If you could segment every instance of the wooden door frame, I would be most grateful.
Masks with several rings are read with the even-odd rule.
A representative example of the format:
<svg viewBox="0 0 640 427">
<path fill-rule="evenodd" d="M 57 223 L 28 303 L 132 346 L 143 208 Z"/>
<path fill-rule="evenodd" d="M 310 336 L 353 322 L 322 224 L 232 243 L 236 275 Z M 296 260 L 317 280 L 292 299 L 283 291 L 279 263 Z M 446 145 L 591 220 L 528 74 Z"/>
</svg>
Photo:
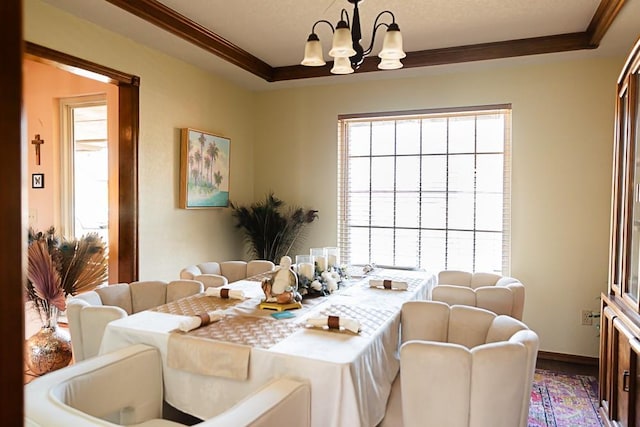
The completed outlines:
<svg viewBox="0 0 640 427">
<path fill-rule="evenodd" d="M 0 55 L 2 62 L 0 69 L 0 130 L 0 170 L 2 170 L 2 202 L 0 206 L 0 235 L 2 243 L 0 248 L 0 332 L 4 344 L 0 348 L 0 388 L 3 396 L 2 417 L 4 425 L 22 426 L 23 421 L 23 409 L 24 399 L 22 391 L 24 380 L 23 348 L 24 344 L 24 315 L 23 284 L 26 279 L 26 228 L 27 220 L 26 197 L 27 193 L 26 178 L 26 139 L 22 124 L 22 57 L 23 53 L 22 36 L 22 0 L 5 0 L 0 3 L 0 15 L 4 24 L 0 27 Z"/>
<path fill-rule="evenodd" d="M 138 262 L 138 181 L 137 177 L 139 121 L 139 77 L 108 68 L 95 63 L 60 52 L 29 42 L 25 42 L 25 58 L 48 64 L 67 71 L 86 76 L 87 72 L 94 74 L 102 80 L 118 86 L 119 130 L 118 159 L 118 223 L 117 228 L 118 260 L 117 266 L 118 271 L 117 278 L 110 278 L 110 282 L 128 283 L 138 280 L 139 267 Z"/>
</svg>

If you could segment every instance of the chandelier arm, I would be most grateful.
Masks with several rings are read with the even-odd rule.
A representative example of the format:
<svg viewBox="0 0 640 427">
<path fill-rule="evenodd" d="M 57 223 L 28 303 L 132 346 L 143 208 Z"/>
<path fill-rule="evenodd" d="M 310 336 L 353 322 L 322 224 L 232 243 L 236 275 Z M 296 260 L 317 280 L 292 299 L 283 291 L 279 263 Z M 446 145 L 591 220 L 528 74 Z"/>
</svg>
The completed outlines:
<svg viewBox="0 0 640 427">
<path fill-rule="evenodd" d="M 341 15 L 340 20 L 343 21 L 347 22 L 347 24 L 351 29 L 351 25 L 349 16 L 347 11 L 343 8 L 341 11 Z"/>
<path fill-rule="evenodd" d="M 379 13 L 376 18 L 374 22 L 372 33 L 371 40 L 369 47 L 365 50 L 364 49 L 363 55 L 365 56 L 369 55 L 372 51 L 374 46 L 376 33 L 379 27 L 385 26 L 389 29 L 389 24 L 382 22 L 378 22 L 382 15 L 387 14 L 391 15 L 392 23 L 393 25 L 395 22 L 395 15 L 390 11 L 386 10 Z"/>
<path fill-rule="evenodd" d="M 376 25 L 375 25 L 373 29 L 371 38 L 371 42 L 369 46 L 364 52 L 364 56 L 368 55 L 372 52 L 375 41 L 375 38 L 378 28 L 382 26 L 389 27 L 389 24 L 385 23 L 380 23 Z"/>
<path fill-rule="evenodd" d="M 392 23 L 395 23 L 395 16 L 391 11 L 387 10 L 380 12 L 377 16 L 374 22 L 374 27 L 376 23 L 377 24 L 378 19 L 384 14 L 386 13 L 390 15 L 391 15 Z"/>
<path fill-rule="evenodd" d="M 312 27 L 312 33 L 316 34 L 315 33 L 315 28 L 317 24 L 321 23 L 325 23 L 329 25 L 332 31 L 332 33 L 335 33 L 335 31 L 334 27 L 329 21 L 325 20 L 318 20 L 317 23 L 316 21 Z"/>
</svg>

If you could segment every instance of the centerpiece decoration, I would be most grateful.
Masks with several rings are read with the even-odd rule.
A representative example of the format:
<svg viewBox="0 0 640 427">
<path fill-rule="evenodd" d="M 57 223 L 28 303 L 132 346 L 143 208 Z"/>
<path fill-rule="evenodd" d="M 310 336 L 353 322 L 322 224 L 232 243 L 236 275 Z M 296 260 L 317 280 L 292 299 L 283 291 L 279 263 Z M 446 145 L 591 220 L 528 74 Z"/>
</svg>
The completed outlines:
<svg viewBox="0 0 640 427">
<path fill-rule="evenodd" d="M 348 277 L 346 268 L 339 265 L 337 248 L 332 247 L 330 248 L 310 248 L 310 255 L 300 255 L 296 256 L 296 262 L 298 281 L 298 291 L 303 298 L 308 298 L 328 295 L 340 288 Z"/>
<path fill-rule="evenodd" d="M 26 296 L 40 316 L 43 323 L 42 328 L 26 341 L 26 361 L 29 368 L 34 374 L 39 375 L 64 367 L 70 362 L 72 354 L 69 335 L 67 331 L 59 329 L 57 322 L 59 312 L 66 310 L 66 298 L 81 292 L 89 291 L 107 280 L 107 248 L 101 237 L 96 233 L 89 233 L 78 239 L 65 239 L 56 236 L 54 226 L 44 232 L 37 232 L 30 228 L 28 236 L 28 279 L 25 286 Z"/>
<path fill-rule="evenodd" d="M 254 203 L 249 206 L 240 206 L 230 203 L 232 214 L 236 221 L 236 227 L 242 230 L 245 240 L 248 244 L 249 253 L 256 259 L 268 260 L 278 264 L 282 257 L 289 254 L 296 249 L 303 239 L 307 226 L 318 218 L 318 210 L 292 206 L 285 210 L 285 202 L 275 196 L 273 192 L 269 192 L 263 201 Z"/>
</svg>

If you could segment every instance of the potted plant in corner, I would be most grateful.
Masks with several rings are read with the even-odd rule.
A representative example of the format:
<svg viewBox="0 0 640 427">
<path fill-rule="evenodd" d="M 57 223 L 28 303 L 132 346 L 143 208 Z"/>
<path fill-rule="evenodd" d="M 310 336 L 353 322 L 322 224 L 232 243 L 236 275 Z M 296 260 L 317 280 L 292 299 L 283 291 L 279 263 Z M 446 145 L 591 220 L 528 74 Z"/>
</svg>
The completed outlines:
<svg viewBox="0 0 640 427">
<path fill-rule="evenodd" d="M 97 233 L 89 233 L 78 239 L 61 239 L 55 235 L 55 230 L 52 226 L 45 232 L 36 232 L 32 229 L 29 230 L 28 265 L 26 288 L 26 296 L 40 316 L 43 322 L 43 328 L 27 340 L 25 351 L 27 365 L 34 374 L 39 375 L 66 366 L 71 360 L 71 347 L 68 333 L 59 329 L 57 323 L 58 312 L 66 310 L 66 297 L 81 292 L 88 291 L 105 282 L 107 278 L 107 251 L 105 243 Z"/>
<path fill-rule="evenodd" d="M 294 206 L 285 208 L 285 203 L 271 192 L 266 195 L 265 200 L 246 206 L 240 206 L 230 203 L 232 214 L 236 221 L 236 227 L 242 230 L 245 240 L 248 244 L 250 253 L 254 258 L 268 260 L 278 264 L 282 256 L 290 254 L 296 247 L 304 236 L 306 226 L 318 218 L 318 211 Z"/>
</svg>

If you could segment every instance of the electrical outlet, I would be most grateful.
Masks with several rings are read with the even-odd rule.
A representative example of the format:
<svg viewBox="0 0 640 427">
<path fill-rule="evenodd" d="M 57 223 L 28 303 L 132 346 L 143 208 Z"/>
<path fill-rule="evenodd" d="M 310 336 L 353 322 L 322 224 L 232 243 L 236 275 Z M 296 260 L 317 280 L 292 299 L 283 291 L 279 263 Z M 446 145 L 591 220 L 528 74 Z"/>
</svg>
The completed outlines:
<svg viewBox="0 0 640 427">
<path fill-rule="evenodd" d="M 35 224 L 37 223 L 37 209 L 33 208 L 32 208 L 30 209 L 29 210 L 29 218 L 28 216 L 29 225 L 34 226 L 35 228 Z"/>
<path fill-rule="evenodd" d="M 582 310 L 581 315 L 581 324 L 589 326 L 593 325 L 593 315 L 591 310 Z"/>
</svg>

